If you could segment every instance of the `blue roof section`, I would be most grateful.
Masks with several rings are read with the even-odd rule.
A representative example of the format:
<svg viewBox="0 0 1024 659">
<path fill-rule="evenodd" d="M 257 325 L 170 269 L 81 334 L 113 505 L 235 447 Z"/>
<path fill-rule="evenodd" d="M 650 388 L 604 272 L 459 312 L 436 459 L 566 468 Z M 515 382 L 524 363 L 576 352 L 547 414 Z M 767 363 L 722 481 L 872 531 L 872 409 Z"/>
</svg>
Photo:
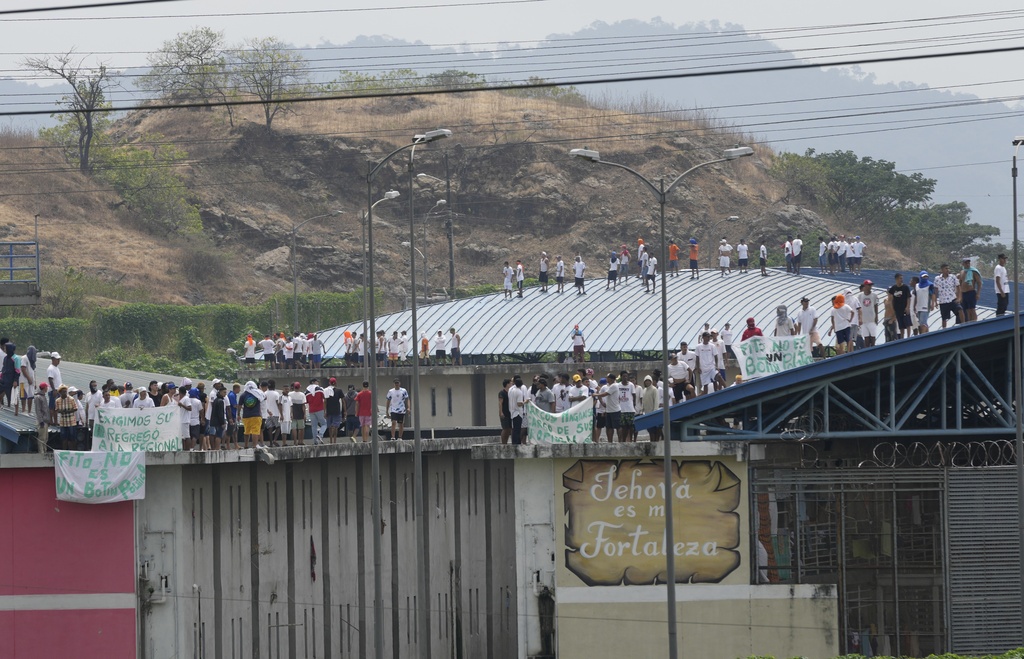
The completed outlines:
<svg viewBox="0 0 1024 659">
<path fill-rule="evenodd" d="M 463 355 L 511 355 L 571 352 L 570 332 L 577 323 L 584 333 L 588 352 L 648 352 L 661 350 L 661 299 L 659 275 L 658 294 L 646 294 L 635 276 L 607 292 L 605 279 L 588 279 L 585 296 L 577 296 L 570 281 L 563 294 L 540 292 L 539 286 L 526 289 L 523 298 L 504 299 L 503 292 L 418 307 L 419 331 L 433 338 L 439 329 L 446 333 L 453 326 L 461 335 Z M 769 269 L 770 277 L 761 277 L 756 266 L 747 273 L 721 277 L 718 271 L 703 270 L 699 279 L 691 280 L 688 270 L 668 279 L 669 347 L 677 347 L 681 341 L 694 342 L 706 321 L 719 330 L 728 321 L 737 332 L 742 330 L 746 318 L 752 316 L 767 335 L 773 331 L 777 305 L 787 305 L 790 317 L 796 314 L 801 296 L 808 296 L 819 314 L 819 329 L 827 346 L 835 340 L 827 335 L 832 296 L 857 286 L 849 280 L 849 272 L 841 278 L 814 274 L 790 275 L 779 269 Z M 362 321 L 318 332 L 324 343 L 324 358 L 343 356 L 343 333 L 347 330 L 358 334 L 362 332 Z M 393 331 L 411 331 L 411 312 L 403 311 L 377 317 L 376 327 L 390 337 Z M 873 279 L 876 294 L 892 282 L 892 271 L 865 271 L 855 280 Z M 979 319 L 993 316 L 992 310 L 979 309 Z M 418 337 L 410 337 L 410 351 L 415 349 Z"/>
<path fill-rule="evenodd" d="M 777 395 L 779 391 L 820 377 L 834 376 L 837 370 L 849 370 L 872 366 L 887 366 L 893 359 L 905 357 L 909 354 L 932 351 L 938 348 L 1011 333 L 1013 329 L 1013 316 L 1011 314 L 982 321 L 962 324 L 886 344 L 882 344 L 779 373 L 755 379 L 673 405 L 670 409 L 671 422 L 679 421 L 684 418 L 728 407 L 769 394 Z M 662 411 L 636 416 L 634 423 L 639 431 L 662 425 Z"/>
</svg>

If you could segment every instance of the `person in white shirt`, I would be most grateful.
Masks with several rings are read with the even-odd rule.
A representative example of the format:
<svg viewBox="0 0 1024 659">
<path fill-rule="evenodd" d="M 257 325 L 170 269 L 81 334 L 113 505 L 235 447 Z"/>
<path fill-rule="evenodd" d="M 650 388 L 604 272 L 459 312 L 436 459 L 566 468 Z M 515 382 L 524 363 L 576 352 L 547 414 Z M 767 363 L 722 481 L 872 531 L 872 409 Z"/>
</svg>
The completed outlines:
<svg viewBox="0 0 1024 659">
<path fill-rule="evenodd" d="M 564 411 L 569 408 L 568 401 L 568 375 L 563 373 L 556 376 L 556 383 L 551 387 L 551 391 L 554 397 L 554 410 L 556 414 Z"/>
<path fill-rule="evenodd" d="M 847 272 L 848 260 L 850 253 L 850 244 L 846 239 L 845 235 L 841 235 L 837 251 L 839 262 L 840 272 Z"/>
<path fill-rule="evenodd" d="M 513 269 L 510 266 L 508 261 L 506 261 L 502 270 L 504 294 L 504 298 L 510 299 L 514 296 L 512 294 L 513 280 L 515 273 Z"/>
<path fill-rule="evenodd" d="M 816 345 L 820 353 L 822 346 L 819 332 L 817 330 L 817 310 L 809 305 L 810 299 L 804 296 L 800 301 L 802 307 L 798 311 L 796 317 L 796 333 L 802 335 L 808 335 L 812 353 Z"/>
<path fill-rule="evenodd" d="M 581 256 L 577 255 L 573 266 L 575 287 L 577 291 L 577 295 L 585 295 L 585 275 L 586 265 L 582 260 Z"/>
<path fill-rule="evenodd" d="M 245 365 L 247 370 L 252 369 L 255 364 L 255 357 L 256 343 L 251 334 L 248 334 L 243 343 L 244 354 L 243 355 Z"/>
<path fill-rule="evenodd" d="M 859 296 L 855 294 L 853 289 L 847 289 L 844 294 L 847 304 L 854 312 L 851 322 L 851 336 L 850 338 L 851 350 L 864 347 L 864 343 L 860 336 L 860 326 L 861 310 Z"/>
<path fill-rule="evenodd" d="M 725 344 L 721 339 L 716 329 L 711 329 L 711 343 L 715 348 L 715 360 L 717 372 L 715 380 L 716 390 L 724 388 L 726 385 L 725 379 L 726 375 L 725 352 Z"/>
<path fill-rule="evenodd" d="M 717 351 L 715 346 L 710 343 L 711 339 L 711 332 L 704 332 L 701 337 L 701 342 L 695 349 L 700 390 L 705 394 L 709 393 L 714 387 L 715 380 L 718 374 L 717 363 Z"/>
<path fill-rule="evenodd" d="M 836 349 L 837 355 L 841 355 L 848 351 L 851 347 L 851 326 L 855 313 L 851 307 L 847 304 L 844 294 L 836 295 L 833 301 L 833 311 L 831 316 L 832 330 L 836 339 Z"/>
<path fill-rule="evenodd" d="M 999 254 L 997 257 L 997 264 L 994 268 L 993 274 L 997 302 L 996 315 L 999 316 L 1005 315 L 1008 304 L 1010 287 L 1007 274 L 1006 263 L 1007 258 L 1005 254 Z"/>
<path fill-rule="evenodd" d="M 823 237 L 819 237 L 819 254 L 818 258 L 819 266 L 819 274 L 826 274 L 827 270 L 827 264 L 828 246 Z"/>
<path fill-rule="evenodd" d="M 269 335 L 265 335 L 263 339 L 258 344 L 262 352 L 264 363 L 264 367 L 270 370 L 274 369 L 275 363 L 274 361 L 275 357 L 275 342 L 271 339 Z"/>
<path fill-rule="evenodd" d="M 403 330 L 400 335 L 399 340 L 399 361 L 402 363 L 407 363 L 408 361 L 410 347 L 407 332 Z"/>
<path fill-rule="evenodd" d="M 518 445 L 522 444 L 522 429 L 524 417 L 526 413 L 527 395 L 527 389 L 523 385 L 523 381 L 520 375 L 514 375 L 513 384 L 508 391 L 509 407 L 512 423 L 512 445 Z"/>
<path fill-rule="evenodd" d="M 859 306 L 860 318 L 860 333 L 863 338 L 865 347 L 875 346 L 877 334 L 878 301 L 872 290 L 873 282 L 870 280 L 865 280 L 860 287 L 860 291 L 856 297 Z"/>
<path fill-rule="evenodd" d="M 387 392 L 386 397 L 389 404 L 389 414 L 391 421 L 391 435 L 389 439 L 394 440 L 403 438 L 405 421 L 410 405 L 410 398 L 407 390 L 402 387 L 399 378 L 394 378 L 394 387 Z"/>
<path fill-rule="evenodd" d="M 739 272 L 744 273 L 748 272 L 749 256 L 749 248 L 746 243 L 745 239 L 741 239 L 736 247 L 738 260 Z"/>
<path fill-rule="evenodd" d="M 769 276 L 766 269 L 767 259 L 767 248 L 763 240 L 759 248 L 759 263 L 761 276 Z"/>
<path fill-rule="evenodd" d="M 271 447 L 277 447 L 282 434 L 282 425 L 281 421 L 283 417 L 282 398 L 282 393 L 276 390 L 276 384 L 275 380 L 271 379 L 267 381 L 267 388 L 264 392 L 264 403 L 261 407 L 261 412 L 265 412 L 264 421 L 264 425 L 266 432 L 266 437 Z"/>
<path fill-rule="evenodd" d="M 719 335 L 725 346 L 726 353 L 731 359 L 736 359 L 736 356 L 733 350 L 734 333 L 731 329 L 731 324 L 726 322 Z"/>
<path fill-rule="evenodd" d="M 291 340 L 287 340 L 284 345 L 283 351 L 286 368 L 291 369 L 295 367 L 295 343 Z"/>
<path fill-rule="evenodd" d="M 397 366 L 398 362 L 400 346 L 400 340 L 397 331 L 393 331 L 392 337 L 389 338 L 387 343 L 388 361 L 390 366 L 393 367 Z"/>
<path fill-rule="evenodd" d="M 828 273 L 834 275 L 838 268 L 838 256 L 839 242 L 837 236 L 833 235 L 827 246 L 827 253 Z"/>
<path fill-rule="evenodd" d="M 929 328 L 929 317 L 930 311 L 934 309 L 936 305 L 936 291 L 934 286 L 930 280 L 929 274 L 925 271 L 921 271 L 919 277 L 919 282 L 916 287 L 912 290 L 913 296 L 913 312 L 918 321 L 918 332 L 921 334 L 928 332 Z"/>
<path fill-rule="evenodd" d="M 672 384 L 673 391 L 676 399 L 681 400 L 685 398 L 685 394 L 686 388 L 689 384 L 691 376 L 691 369 L 685 362 L 680 360 L 678 353 L 672 353 L 670 359 L 667 372 Z"/>
<path fill-rule="evenodd" d="M 648 292 L 648 284 L 650 284 L 650 293 L 654 293 L 656 290 L 656 273 L 658 265 L 658 260 L 653 255 L 649 257 L 646 270 L 647 273 L 645 277 L 645 292 Z"/>
<path fill-rule="evenodd" d="M 721 276 L 725 277 L 727 273 L 731 274 L 731 267 L 730 262 L 732 247 L 727 241 L 727 239 L 723 237 L 720 241 L 719 252 L 719 265 L 721 272 Z"/>
<path fill-rule="evenodd" d="M 539 264 L 538 279 L 541 287 L 540 292 L 544 293 L 548 292 L 548 271 L 549 261 L 547 253 L 542 251 Z"/>
<path fill-rule="evenodd" d="M 794 321 L 787 315 L 787 308 L 784 304 L 777 307 L 776 327 L 774 331 L 774 336 L 780 336 L 784 337 L 791 336 L 796 334 L 796 327 Z"/>
<path fill-rule="evenodd" d="M 607 384 L 599 395 L 605 407 L 605 424 L 607 431 L 606 435 L 608 443 L 614 442 L 616 434 L 619 442 L 625 442 L 621 422 L 622 412 L 620 398 L 620 385 L 614 373 L 608 373 L 606 378 Z"/>
<path fill-rule="evenodd" d="M 441 330 L 438 331 L 434 339 L 434 350 L 435 360 L 431 365 L 437 365 L 439 361 L 439 365 L 447 365 L 447 339 Z"/>
<path fill-rule="evenodd" d="M 515 269 L 516 285 L 518 297 L 523 298 L 523 289 L 525 277 L 523 265 L 521 261 L 517 260 L 517 264 Z"/>
<path fill-rule="evenodd" d="M 141 387 L 138 391 L 138 397 L 133 400 L 131 404 L 131 409 L 141 409 L 154 408 L 155 404 L 152 398 L 148 394 L 146 389 Z"/>
<path fill-rule="evenodd" d="M 461 336 L 453 327 L 449 329 L 450 336 L 449 349 L 452 365 L 462 365 L 461 340 Z"/>
<path fill-rule="evenodd" d="M 57 415 L 54 407 L 57 393 L 62 383 L 62 377 L 59 365 L 61 360 L 61 356 L 59 352 L 51 352 L 51 363 L 47 368 L 47 375 L 49 398 L 49 405 L 51 412 L 51 421 L 50 425 L 57 426 L 58 424 Z"/>
<path fill-rule="evenodd" d="M 618 391 L 619 405 L 621 412 L 621 421 L 622 441 L 628 442 L 635 441 L 636 433 L 634 425 L 634 421 L 636 410 L 636 396 L 637 390 L 636 386 L 630 379 L 628 371 L 621 371 L 619 376 Z"/>
<path fill-rule="evenodd" d="M 786 269 L 787 273 L 793 273 L 793 270 L 792 236 L 787 236 L 787 239 L 784 244 L 784 250 L 786 265 Z"/>
<path fill-rule="evenodd" d="M 792 254 L 792 262 L 794 274 L 799 275 L 800 271 L 802 256 L 802 248 L 803 242 L 799 234 L 798 234 L 791 244 Z"/>
<path fill-rule="evenodd" d="M 638 249 L 638 253 L 637 257 L 639 272 L 638 276 L 642 281 L 646 281 L 647 270 L 650 257 L 650 255 L 642 244 Z"/>
<path fill-rule="evenodd" d="M 557 289 L 557 293 L 564 293 L 565 263 L 560 255 L 556 255 L 555 273 Z"/>
<path fill-rule="evenodd" d="M 866 245 L 861 240 L 860 236 L 854 236 L 854 242 L 850 244 L 849 248 L 848 263 L 853 273 L 859 275 L 861 271 L 861 266 Z"/>
</svg>

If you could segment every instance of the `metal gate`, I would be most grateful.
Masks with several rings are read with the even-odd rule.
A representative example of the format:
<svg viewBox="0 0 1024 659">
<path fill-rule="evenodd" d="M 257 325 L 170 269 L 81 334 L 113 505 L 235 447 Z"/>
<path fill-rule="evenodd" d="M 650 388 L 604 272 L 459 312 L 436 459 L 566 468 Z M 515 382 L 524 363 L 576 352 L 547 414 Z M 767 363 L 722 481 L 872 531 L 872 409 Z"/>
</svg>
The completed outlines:
<svg viewBox="0 0 1024 659">
<path fill-rule="evenodd" d="M 948 495 L 949 583 L 950 640 L 952 652 L 978 654 L 1004 651 L 1024 645 L 1024 630 L 1021 623 L 1021 554 L 1016 535 L 1018 524 L 1018 509 L 1016 471 L 1013 467 L 989 467 L 976 469 L 953 469 L 948 471 L 947 491 Z"/>
</svg>

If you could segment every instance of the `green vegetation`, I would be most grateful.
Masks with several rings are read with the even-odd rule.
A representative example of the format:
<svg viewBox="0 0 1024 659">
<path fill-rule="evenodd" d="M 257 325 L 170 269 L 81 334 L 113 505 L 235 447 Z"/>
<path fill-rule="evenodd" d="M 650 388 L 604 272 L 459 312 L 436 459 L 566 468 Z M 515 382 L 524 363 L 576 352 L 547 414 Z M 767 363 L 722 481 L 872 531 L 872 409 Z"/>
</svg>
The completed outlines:
<svg viewBox="0 0 1024 659">
<path fill-rule="evenodd" d="M 959 201 L 936 205 L 930 201 L 936 181 L 917 173 L 908 175 L 897 172 L 895 163 L 855 155 L 851 150 L 819 154 L 812 149 L 802 155 L 783 153 L 775 161 L 769 173 L 786 186 L 785 201 L 794 196 L 810 203 L 839 220 L 846 231 L 871 232 L 877 235 L 877 242 L 885 242 L 926 264 L 937 264 L 1001 247 L 991 243 L 991 237 L 998 235 L 997 227 L 970 222 L 970 207 Z"/>
<path fill-rule="evenodd" d="M 251 332 L 255 339 L 276 331 L 291 331 L 292 296 L 280 293 L 259 305 L 214 304 L 192 306 L 133 302 L 110 308 L 95 308 L 89 305 L 85 296 L 89 281 L 82 272 L 67 268 L 64 272 L 64 286 L 56 285 L 46 294 L 59 301 L 39 308 L 70 310 L 75 317 L 16 317 L 10 309 L 4 321 L 5 333 L 22 346 L 34 345 L 40 350 L 59 350 L 69 360 L 127 369 L 194 375 L 200 377 L 232 377 L 237 367 L 236 357 L 226 351 L 231 347 L 240 354 L 245 336 Z M 358 292 L 344 294 L 317 292 L 299 295 L 299 328 L 306 331 L 339 325 L 362 317 L 362 293 Z"/>
<path fill-rule="evenodd" d="M 397 69 L 374 75 L 342 70 L 336 81 L 324 87 L 323 92 L 361 94 L 412 91 L 467 89 L 486 89 L 493 85 L 509 85 L 514 83 L 502 80 L 491 82 L 483 75 L 461 70 L 450 70 L 420 76 L 414 69 Z M 583 106 L 587 104 L 586 97 L 573 86 L 561 87 L 547 87 L 501 90 L 500 93 L 521 98 L 544 99 L 552 100 L 565 105 Z M 545 84 L 545 79 L 534 76 L 525 81 L 528 85 Z"/>
</svg>

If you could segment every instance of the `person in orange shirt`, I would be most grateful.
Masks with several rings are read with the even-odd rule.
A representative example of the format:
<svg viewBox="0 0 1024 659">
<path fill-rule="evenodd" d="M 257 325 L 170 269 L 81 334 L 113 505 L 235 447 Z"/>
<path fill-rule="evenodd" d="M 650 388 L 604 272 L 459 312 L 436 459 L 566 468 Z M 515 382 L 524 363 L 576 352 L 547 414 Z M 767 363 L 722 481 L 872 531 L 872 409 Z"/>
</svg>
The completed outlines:
<svg viewBox="0 0 1024 659">
<path fill-rule="evenodd" d="M 426 364 L 429 356 L 429 340 L 426 333 L 421 333 L 420 346 L 419 356 L 421 365 Z"/>
<path fill-rule="evenodd" d="M 699 247 L 697 240 L 694 238 L 690 238 L 689 241 L 690 246 L 689 253 L 689 257 L 691 273 L 691 279 L 698 278 L 699 280 L 699 261 L 698 257 Z"/>
<path fill-rule="evenodd" d="M 669 269 L 668 274 L 674 277 L 679 275 L 678 266 L 679 247 L 674 240 L 670 240 L 668 249 Z"/>
</svg>

